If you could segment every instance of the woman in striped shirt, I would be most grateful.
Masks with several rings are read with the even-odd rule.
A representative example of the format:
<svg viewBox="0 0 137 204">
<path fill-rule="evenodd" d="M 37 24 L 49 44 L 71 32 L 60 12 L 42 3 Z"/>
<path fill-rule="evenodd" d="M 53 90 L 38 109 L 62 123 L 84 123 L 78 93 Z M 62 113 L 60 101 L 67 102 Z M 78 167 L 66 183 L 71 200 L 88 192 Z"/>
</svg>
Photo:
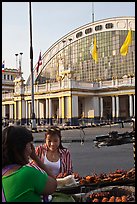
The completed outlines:
<svg viewBox="0 0 137 204">
<path fill-rule="evenodd" d="M 72 161 L 71 157 L 70 152 L 67 148 L 63 147 L 61 140 L 61 132 L 59 128 L 54 127 L 48 129 L 45 135 L 45 143 L 41 145 L 36 147 L 36 153 L 49 170 L 54 177 L 62 177 L 62 174 L 68 175 L 73 173 Z"/>
</svg>

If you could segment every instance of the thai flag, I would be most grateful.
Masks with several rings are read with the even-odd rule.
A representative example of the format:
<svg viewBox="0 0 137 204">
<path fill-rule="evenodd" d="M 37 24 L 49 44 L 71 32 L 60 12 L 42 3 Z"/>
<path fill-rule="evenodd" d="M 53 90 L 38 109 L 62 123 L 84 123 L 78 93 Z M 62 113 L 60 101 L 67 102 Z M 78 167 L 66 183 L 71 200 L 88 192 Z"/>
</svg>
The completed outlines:
<svg viewBox="0 0 137 204">
<path fill-rule="evenodd" d="M 5 66 L 5 61 L 3 61 L 2 64 L 2 72 L 4 72 Z"/>
<path fill-rule="evenodd" d="M 40 64 L 41 65 L 42 65 L 41 52 L 40 52 L 38 61 L 36 69 L 38 75 L 38 73 Z"/>
</svg>

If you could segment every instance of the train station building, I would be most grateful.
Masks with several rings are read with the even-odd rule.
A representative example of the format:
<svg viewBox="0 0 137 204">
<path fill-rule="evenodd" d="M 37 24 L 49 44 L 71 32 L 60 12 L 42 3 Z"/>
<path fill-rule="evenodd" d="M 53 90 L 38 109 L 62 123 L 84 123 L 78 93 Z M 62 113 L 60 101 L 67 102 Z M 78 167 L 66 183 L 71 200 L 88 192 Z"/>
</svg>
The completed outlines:
<svg viewBox="0 0 137 204">
<path fill-rule="evenodd" d="M 34 102 L 36 119 L 36 123 L 39 124 L 43 120 L 47 124 L 57 124 L 61 125 L 65 123 L 72 125 L 78 125 L 82 121 L 89 123 L 95 123 L 108 119 L 112 121 L 125 120 L 135 117 L 135 17 L 117 17 L 100 20 L 79 27 L 67 34 L 54 43 L 41 57 L 42 64 L 38 68 L 36 63 L 34 67 Z M 32 105 L 31 94 L 31 74 L 25 82 L 21 71 L 18 75 L 17 71 L 6 68 L 2 75 L 2 117 L 6 117 L 13 122 L 19 120 L 23 124 L 28 124 L 31 118 Z M 125 46 L 123 51 L 121 46 Z"/>
</svg>

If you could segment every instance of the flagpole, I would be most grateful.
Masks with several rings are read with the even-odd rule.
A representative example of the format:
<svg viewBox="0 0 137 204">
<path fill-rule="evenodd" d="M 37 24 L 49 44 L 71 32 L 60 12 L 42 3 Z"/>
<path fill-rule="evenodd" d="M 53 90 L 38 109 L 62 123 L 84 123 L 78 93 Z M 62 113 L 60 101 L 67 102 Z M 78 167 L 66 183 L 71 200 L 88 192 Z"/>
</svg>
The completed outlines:
<svg viewBox="0 0 137 204">
<path fill-rule="evenodd" d="M 32 107 L 31 112 L 31 128 L 32 130 L 36 130 L 37 129 L 36 126 L 36 122 L 34 110 L 34 83 L 33 68 L 33 54 L 32 39 L 32 25 L 31 10 L 31 2 L 29 2 L 29 12 L 30 16 L 29 14 L 30 18 L 30 60 L 31 76 L 31 93 L 32 91 L 31 96 L 32 96 L 32 100 L 31 109 Z"/>
<path fill-rule="evenodd" d="M 92 24 L 94 21 L 94 2 L 92 2 Z"/>
</svg>

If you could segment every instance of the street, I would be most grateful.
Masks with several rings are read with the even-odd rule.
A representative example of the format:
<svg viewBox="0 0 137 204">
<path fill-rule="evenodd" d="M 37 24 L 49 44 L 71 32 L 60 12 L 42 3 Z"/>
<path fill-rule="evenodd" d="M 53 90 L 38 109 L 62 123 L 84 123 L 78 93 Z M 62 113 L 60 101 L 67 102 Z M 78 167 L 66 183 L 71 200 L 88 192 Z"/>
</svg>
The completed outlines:
<svg viewBox="0 0 137 204">
<path fill-rule="evenodd" d="M 131 125 L 127 125 L 123 128 L 122 129 L 120 125 L 116 125 L 112 126 L 99 127 L 89 128 L 84 128 L 83 131 L 81 129 L 71 130 L 61 130 L 63 145 L 66 147 L 70 150 L 72 158 L 74 171 L 79 173 L 81 177 L 92 173 L 107 173 L 111 171 L 115 171 L 117 169 L 123 169 L 128 170 L 134 167 L 133 145 L 132 143 L 125 144 L 114 146 L 102 146 L 101 148 L 97 148 L 94 143 L 93 140 L 98 135 L 103 135 L 108 134 L 108 132 L 114 131 L 118 131 L 119 133 L 128 132 L 132 131 L 133 129 Z M 33 133 L 34 137 L 34 140 L 40 140 L 44 139 L 45 132 L 40 132 L 42 133 Z M 35 146 L 39 145 L 41 143 L 35 143 Z M 73 142 L 68 142 L 71 141 L 74 140 Z"/>
</svg>

